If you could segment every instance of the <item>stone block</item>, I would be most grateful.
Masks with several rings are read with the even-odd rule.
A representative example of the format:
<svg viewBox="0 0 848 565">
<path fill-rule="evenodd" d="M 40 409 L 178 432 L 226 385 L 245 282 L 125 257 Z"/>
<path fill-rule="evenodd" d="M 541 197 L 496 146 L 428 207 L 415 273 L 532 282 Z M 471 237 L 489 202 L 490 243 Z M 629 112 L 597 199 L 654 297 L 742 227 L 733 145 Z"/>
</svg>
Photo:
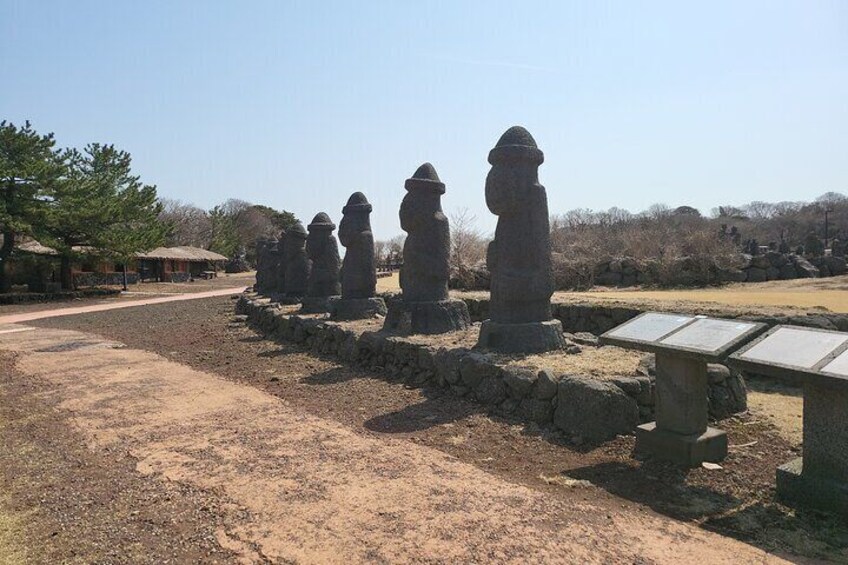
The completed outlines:
<svg viewBox="0 0 848 565">
<path fill-rule="evenodd" d="M 512 324 L 503 324 L 486 319 L 481 326 L 480 334 L 477 346 L 484 349 L 488 349 L 504 353 L 539 353 L 561 349 L 565 348 L 561 322 L 557 320 Z"/>
<path fill-rule="evenodd" d="M 554 415 L 554 424 L 573 437 L 578 435 L 583 441 L 594 442 L 605 441 L 618 435 L 631 433 L 639 420 L 638 408 L 636 402 L 618 387 L 606 382 L 585 378 L 566 376 L 558 382 L 557 405 Z"/>
<path fill-rule="evenodd" d="M 780 500 L 789 505 L 810 508 L 832 512 L 844 517 L 848 515 L 848 483 L 838 481 L 827 477 L 804 473 L 804 468 L 803 458 L 798 458 L 777 468 L 776 483 L 777 495 Z"/>
<path fill-rule="evenodd" d="M 542 400 L 546 400 L 556 397 L 558 386 L 558 380 L 549 370 L 541 370 L 538 373 L 533 393 L 534 398 Z"/>
<path fill-rule="evenodd" d="M 648 455 L 678 464 L 690 467 L 699 467 L 703 461 L 716 462 L 723 460 L 727 454 L 727 440 L 726 433 L 720 430 L 709 427 L 702 433 L 685 435 L 671 432 L 657 428 L 656 421 L 641 425 L 636 428 L 636 446 L 635 450 L 636 454 Z"/>
<path fill-rule="evenodd" d="M 385 316 L 387 309 L 384 300 L 378 297 L 367 298 L 339 299 L 330 301 L 330 308 L 331 319 L 341 321 L 373 318 L 379 316 Z"/>
<path fill-rule="evenodd" d="M 477 353 L 471 353 L 462 357 L 459 363 L 459 368 L 462 384 L 472 389 L 476 388 L 479 383 L 485 378 L 491 376 L 495 376 L 500 369 L 492 363 L 487 356 Z"/>
<path fill-rule="evenodd" d="M 515 366 L 502 367 L 501 374 L 502 378 L 509 391 L 511 398 L 521 399 L 527 396 L 530 392 L 537 379 L 537 372 L 535 369 Z"/>
<path fill-rule="evenodd" d="M 471 321 L 467 305 L 464 301 L 451 299 L 439 301 L 425 302 L 410 302 L 400 299 L 389 300 L 387 314 L 384 327 L 387 331 L 403 334 L 438 334 L 461 330 L 470 326 Z"/>
</svg>

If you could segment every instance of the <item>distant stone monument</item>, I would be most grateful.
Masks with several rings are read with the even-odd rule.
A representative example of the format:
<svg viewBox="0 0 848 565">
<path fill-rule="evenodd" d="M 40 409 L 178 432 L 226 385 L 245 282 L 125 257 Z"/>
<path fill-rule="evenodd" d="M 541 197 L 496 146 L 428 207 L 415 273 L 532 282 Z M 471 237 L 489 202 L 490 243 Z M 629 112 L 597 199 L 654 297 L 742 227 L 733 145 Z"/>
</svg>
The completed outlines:
<svg viewBox="0 0 848 565">
<path fill-rule="evenodd" d="M 257 269 L 255 290 L 260 293 L 268 296 L 276 294 L 278 291 L 277 285 L 278 257 L 277 252 L 278 240 L 271 238 L 260 238 L 257 242 Z"/>
<path fill-rule="evenodd" d="M 756 239 L 749 239 L 746 245 L 746 251 L 749 255 L 754 256 L 759 255 L 760 251 L 759 244 Z"/>
<path fill-rule="evenodd" d="M 267 285 L 267 278 L 269 273 L 268 266 L 268 250 L 269 242 L 268 238 L 261 237 L 256 240 L 255 252 L 256 250 L 256 281 L 254 287 L 254 291 L 261 293 L 265 292 Z"/>
<path fill-rule="evenodd" d="M 246 272 L 250 270 L 246 257 L 246 250 L 242 245 L 233 257 L 230 258 L 225 265 L 224 269 L 226 273 L 239 273 Z"/>
<path fill-rule="evenodd" d="M 311 270 L 309 276 L 307 288 L 307 295 L 303 298 L 301 312 L 306 313 L 322 313 L 328 311 L 330 298 L 338 296 L 341 291 L 339 276 L 341 262 L 336 239 L 333 234 L 336 227 L 326 213 L 322 212 L 317 214 L 308 226 L 309 234 L 306 241 L 306 251 L 311 261 Z"/>
<path fill-rule="evenodd" d="M 306 251 L 307 232 L 302 223 L 298 222 L 286 231 L 284 246 L 284 268 L 285 277 L 284 284 L 285 292 L 283 301 L 287 303 L 299 303 L 306 293 L 310 267 L 310 263 Z"/>
<path fill-rule="evenodd" d="M 339 241 L 346 249 L 341 274 L 341 299 L 330 302 L 331 318 L 338 320 L 350 320 L 367 318 L 386 314 L 386 305 L 382 298 L 375 297 L 376 289 L 376 276 L 374 251 L 374 240 L 369 218 L 372 207 L 362 192 L 355 192 L 349 199 L 342 211 L 343 215 L 339 228 Z"/>
<path fill-rule="evenodd" d="M 810 232 L 805 239 L 804 246 L 807 255 L 813 257 L 819 257 L 824 255 L 824 245 L 817 235 L 813 232 Z"/>
<path fill-rule="evenodd" d="M 778 247 L 778 251 L 783 254 L 789 254 L 791 250 L 789 244 L 785 239 L 781 239 L 781 240 Z"/>
<path fill-rule="evenodd" d="M 490 319 L 483 321 L 477 346 L 503 352 L 541 352 L 563 348 L 565 344 L 561 323 L 551 318 L 550 298 L 553 292 L 553 280 L 548 206 L 545 189 L 538 181 L 538 167 L 545 159 L 529 132 L 521 127 L 515 126 L 506 131 L 489 154 L 488 160 L 492 167 L 486 179 L 486 201 L 490 211 L 499 217 L 494 240 L 488 245 L 487 262 L 491 277 Z"/>
<path fill-rule="evenodd" d="M 401 204 L 399 215 L 402 229 L 408 233 L 403 250 L 403 264 L 400 273 L 401 296 L 389 301 L 384 329 L 401 333 L 424 334 L 436 334 L 463 329 L 471 325 L 467 306 L 463 300 L 450 300 L 448 294 L 450 240 L 449 223 L 441 208 L 441 196 L 446 190 L 431 163 L 425 163 L 418 168 L 412 177 L 405 182 L 405 188 L 408 192 Z"/>
<path fill-rule="evenodd" d="M 734 245 L 739 246 L 741 241 L 741 234 L 736 225 L 731 226 L 730 233 L 730 238 Z"/>
<path fill-rule="evenodd" d="M 286 230 L 281 230 L 277 237 L 275 246 L 271 249 L 272 265 L 271 265 L 274 290 L 272 294 L 279 297 L 285 297 L 286 293 Z"/>
<path fill-rule="evenodd" d="M 839 239 L 834 239 L 831 244 L 831 255 L 834 257 L 845 257 L 846 251 L 846 245 Z"/>
</svg>

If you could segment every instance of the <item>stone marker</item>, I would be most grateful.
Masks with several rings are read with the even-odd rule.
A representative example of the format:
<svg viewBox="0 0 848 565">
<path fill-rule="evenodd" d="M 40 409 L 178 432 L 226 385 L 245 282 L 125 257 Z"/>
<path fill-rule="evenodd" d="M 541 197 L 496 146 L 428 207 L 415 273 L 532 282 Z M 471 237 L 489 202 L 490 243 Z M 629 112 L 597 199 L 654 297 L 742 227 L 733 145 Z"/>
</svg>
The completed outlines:
<svg viewBox="0 0 848 565">
<path fill-rule="evenodd" d="M 848 415 L 845 409 L 848 404 L 848 333 L 789 326 L 777 326 L 761 338 L 730 357 L 729 362 L 741 370 L 802 383 L 803 389 L 803 452 L 801 457 L 778 467 L 776 474 L 777 495 L 780 499 L 790 504 L 832 511 L 848 517 Z"/>
<path fill-rule="evenodd" d="M 717 462 L 727 456 L 727 437 L 724 431 L 708 426 L 708 362 L 722 361 L 731 351 L 755 336 L 765 328 L 765 324 L 735 320 L 726 320 L 661 313 L 645 313 L 607 332 L 600 337 L 600 343 L 651 352 L 656 355 L 655 388 L 655 421 L 636 427 L 636 451 L 691 467 L 699 466 L 704 461 Z"/>
<path fill-rule="evenodd" d="M 285 277 L 284 282 L 284 298 L 280 301 L 292 304 L 299 303 L 306 293 L 310 267 L 310 262 L 306 252 L 306 245 L 307 233 L 302 223 L 298 222 L 288 229 L 285 236 L 283 261 Z"/>
<path fill-rule="evenodd" d="M 499 217 L 494 240 L 488 245 L 487 262 L 491 278 L 490 319 L 483 321 L 477 346 L 503 352 L 531 353 L 562 349 L 565 344 L 561 322 L 551 318 L 550 298 L 553 292 L 553 281 L 548 207 L 545 189 L 538 181 L 538 167 L 545 158 L 528 131 L 516 125 L 505 132 L 489 154 L 488 160 L 492 167 L 486 179 L 486 201 L 490 211 Z"/>
<path fill-rule="evenodd" d="M 350 320 L 367 318 L 386 314 L 386 305 L 382 298 L 375 297 L 376 287 L 376 276 L 374 252 L 374 240 L 369 218 L 372 207 L 362 192 L 355 192 L 349 199 L 342 211 L 343 215 L 339 228 L 339 241 L 346 249 L 341 274 L 341 299 L 330 301 L 331 318 L 338 320 Z"/>
<path fill-rule="evenodd" d="M 287 233 L 286 230 L 282 230 L 269 249 L 269 268 L 271 272 L 269 278 L 271 289 L 269 294 L 278 298 L 285 296 L 286 288 L 285 288 L 286 254 L 285 250 Z"/>
<path fill-rule="evenodd" d="M 261 237 L 256 239 L 256 281 L 254 287 L 255 291 L 263 294 L 267 291 L 269 271 L 268 260 L 269 259 L 268 250 L 270 243 L 269 238 Z"/>
<path fill-rule="evenodd" d="M 309 276 L 307 290 L 307 296 L 303 298 L 301 312 L 306 313 L 320 313 L 328 311 L 330 298 L 338 296 L 340 292 L 339 272 L 341 263 L 336 239 L 333 234 L 336 227 L 326 213 L 322 212 L 316 215 L 308 227 L 309 233 L 306 243 L 306 250 L 311 262 L 311 270 Z"/>
<path fill-rule="evenodd" d="M 833 257 L 845 257 L 846 253 L 846 244 L 837 238 L 832 241 L 831 246 L 831 253 Z"/>
<path fill-rule="evenodd" d="M 470 318 L 465 301 L 449 299 L 448 293 L 450 241 L 449 223 L 441 208 L 441 196 L 446 190 L 430 162 L 419 167 L 411 178 L 406 180 L 405 187 L 408 192 L 402 202 L 399 215 L 402 229 L 408 233 L 403 250 L 403 265 L 400 272 L 401 297 L 390 300 L 384 329 L 401 333 L 424 334 L 435 334 L 464 329 L 470 325 Z"/>
</svg>

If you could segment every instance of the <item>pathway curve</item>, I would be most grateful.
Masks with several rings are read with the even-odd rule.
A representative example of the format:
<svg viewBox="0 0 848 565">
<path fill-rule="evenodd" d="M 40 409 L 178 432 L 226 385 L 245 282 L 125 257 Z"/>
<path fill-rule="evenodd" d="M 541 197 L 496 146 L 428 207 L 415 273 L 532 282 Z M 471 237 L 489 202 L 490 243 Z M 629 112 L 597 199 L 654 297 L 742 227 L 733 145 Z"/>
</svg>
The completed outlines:
<svg viewBox="0 0 848 565">
<path fill-rule="evenodd" d="M 320 419 L 265 393 L 99 337 L 77 332 L 41 328 L 0 334 L 0 350 L 15 352 L 20 373 L 47 383 L 47 392 L 85 436 L 92 450 L 127 450 L 137 461 L 137 471 L 218 493 L 226 526 L 217 533 L 220 543 L 241 553 L 244 561 L 357 563 L 362 562 L 628 562 L 765 563 L 778 559 L 743 543 L 658 516 L 597 506 L 591 501 L 569 505 L 526 487 L 510 483 L 429 447 L 398 439 L 356 433 L 336 422 Z"/>
<path fill-rule="evenodd" d="M 58 308 L 47 310 L 7 315 L 5 316 L 0 315 L 0 324 L 13 324 L 47 318 L 97 312 L 115 309 L 134 307 L 178 301 L 200 299 L 241 293 L 245 290 L 246 286 L 240 286 L 201 292 L 177 294 L 146 299 L 136 300 L 124 300 L 107 303 L 76 307 Z"/>
</svg>

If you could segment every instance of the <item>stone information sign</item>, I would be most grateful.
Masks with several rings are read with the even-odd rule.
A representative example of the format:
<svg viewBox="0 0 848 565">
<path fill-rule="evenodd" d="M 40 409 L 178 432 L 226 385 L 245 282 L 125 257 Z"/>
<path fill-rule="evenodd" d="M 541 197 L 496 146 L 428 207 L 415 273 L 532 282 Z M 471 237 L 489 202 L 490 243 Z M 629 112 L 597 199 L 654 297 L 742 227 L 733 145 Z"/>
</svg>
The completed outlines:
<svg viewBox="0 0 848 565">
<path fill-rule="evenodd" d="M 792 326 L 777 326 L 762 337 L 731 356 L 727 362 L 739 369 L 762 375 L 788 379 L 801 384 L 803 388 L 803 456 L 778 467 L 776 474 L 777 493 L 782 500 L 790 504 L 834 511 L 844 516 L 848 514 L 848 409 L 848 333 Z"/>
<path fill-rule="evenodd" d="M 727 437 L 724 431 L 708 426 L 708 386 L 707 361 L 721 361 L 732 350 L 761 332 L 766 326 L 755 322 L 717 319 L 700 316 L 650 312 L 641 315 L 603 334 L 599 341 L 604 344 L 656 353 L 656 421 L 638 426 L 636 432 L 636 451 L 689 466 L 697 466 L 706 461 L 721 461 L 727 454 Z"/>
</svg>

